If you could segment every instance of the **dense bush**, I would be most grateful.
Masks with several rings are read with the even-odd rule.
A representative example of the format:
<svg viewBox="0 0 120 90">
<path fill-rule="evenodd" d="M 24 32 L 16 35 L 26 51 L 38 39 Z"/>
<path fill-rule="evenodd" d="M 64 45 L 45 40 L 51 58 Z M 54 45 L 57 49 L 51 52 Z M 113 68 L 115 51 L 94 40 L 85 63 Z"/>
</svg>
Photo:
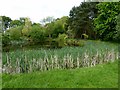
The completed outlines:
<svg viewBox="0 0 120 90">
<path fill-rule="evenodd" d="M 117 17 L 117 21 L 116 30 L 114 33 L 115 33 L 114 39 L 117 41 L 120 41 L 120 13 Z"/>
<path fill-rule="evenodd" d="M 10 34 L 6 33 L 2 35 L 2 45 L 4 46 L 8 46 L 6 45 L 10 44 L 10 40 L 9 35 Z"/>
<path fill-rule="evenodd" d="M 20 40 L 22 36 L 22 33 L 21 32 L 23 27 L 21 26 L 18 27 L 9 29 L 10 36 L 11 40 Z"/>
<path fill-rule="evenodd" d="M 97 17 L 97 18 L 94 19 L 94 23 L 95 29 L 96 32 L 98 37 L 103 40 L 111 40 L 109 41 L 114 40 L 114 36 L 116 35 L 116 30 L 117 32 L 116 28 L 117 22 L 116 23 L 117 19 L 118 14 L 119 16 L 120 11 L 119 7 L 120 9 L 120 2 L 102 2 L 104 3 L 100 3 L 97 5 L 98 11 L 99 9 L 99 13 Z"/>
<path fill-rule="evenodd" d="M 66 43 L 67 35 L 65 34 L 59 34 L 57 39 L 56 40 L 58 43 L 58 47 L 65 47 L 63 46 L 68 45 Z"/>
<path fill-rule="evenodd" d="M 29 39 L 33 41 L 33 43 L 38 44 L 39 43 L 40 44 L 44 44 L 44 43 L 46 39 L 45 33 L 45 29 L 42 27 L 38 25 L 34 25 L 29 32 L 28 37 Z"/>
</svg>

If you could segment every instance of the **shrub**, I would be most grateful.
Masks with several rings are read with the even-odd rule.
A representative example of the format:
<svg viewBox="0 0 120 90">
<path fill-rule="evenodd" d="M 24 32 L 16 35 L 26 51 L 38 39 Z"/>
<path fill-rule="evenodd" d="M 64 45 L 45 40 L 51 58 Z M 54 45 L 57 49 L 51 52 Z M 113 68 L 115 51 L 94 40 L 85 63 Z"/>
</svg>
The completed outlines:
<svg viewBox="0 0 120 90">
<path fill-rule="evenodd" d="M 71 39 L 67 39 L 67 41 L 66 42 L 68 46 L 84 46 L 84 42 L 80 41 L 81 40 Z"/>
<path fill-rule="evenodd" d="M 65 47 L 63 46 L 68 45 L 66 43 L 67 35 L 65 34 L 59 34 L 57 39 L 56 40 L 58 43 L 58 47 Z"/>
<path fill-rule="evenodd" d="M 6 46 L 10 44 L 10 39 L 11 41 L 10 36 L 10 35 L 9 31 L 6 31 L 6 32 L 2 34 L 2 46 Z"/>
<path fill-rule="evenodd" d="M 11 40 L 20 40 L 22 36 L 21 32 L 22 28 L 23 27 L 15 27 L 17 28 L 13 28 L 9 29 L 10 35 Z"/>
<path fill-rule="evenodd" d="M 45 36 L 45 32 L 44 28 L 41 27 L 37 25 L 34 25 L 31 29 L 28 36 L 29 39 L 33 39 L 32 40 L 35 44 L 39 43 L 40 44 L 44 44 L 45 40 L 46 40 Z"/>
</svg>

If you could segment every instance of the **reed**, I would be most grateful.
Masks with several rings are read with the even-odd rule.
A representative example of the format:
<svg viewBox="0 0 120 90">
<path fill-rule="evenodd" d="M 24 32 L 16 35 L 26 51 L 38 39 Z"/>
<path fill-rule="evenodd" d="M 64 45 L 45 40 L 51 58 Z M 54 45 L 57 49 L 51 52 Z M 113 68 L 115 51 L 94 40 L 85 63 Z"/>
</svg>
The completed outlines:
<svg viewBox="0 0 120 90">
<path fill-rule="evenodd" d="M 10 56 L 9 58 L 9 54 L 6 55 L 6 59 L 7 59 L 5 64 L 3 64 L 2 72 L 5 73 L 28 73 L 38 71 L 43 71 L 55 69 L 69 69 L 85 67 L 92 67 L 97 65 L 98 64 L 106 63 L 109 62 L 113 62 L 118 59 L 118 54 L 120 54 L 113 49 L 111 50 L 105 49 L 107 50 L 103 53 L 100 53 L 98 50 L 96 54 L 93 54 L 89 53 L 86 49 L 86 52 L 84 52 L 83 56 L 80 56 L 79 52 L 76 57 L 76 58 L 74 57 L 70 54 L 69 53 L 65 54 L 63 58 L 60 58 L 59 55 L 56 54 L 52 55 L 51 53 L 50 58 L 46 53 L 44 58 L 39 57 L 41 58 L 35 58 L 33 57 L 31 61 L 25 54 L 24 56 L 20 58 L 21 57 L 17 57 L 15 61 L 12 61 Z"/>
</svg>

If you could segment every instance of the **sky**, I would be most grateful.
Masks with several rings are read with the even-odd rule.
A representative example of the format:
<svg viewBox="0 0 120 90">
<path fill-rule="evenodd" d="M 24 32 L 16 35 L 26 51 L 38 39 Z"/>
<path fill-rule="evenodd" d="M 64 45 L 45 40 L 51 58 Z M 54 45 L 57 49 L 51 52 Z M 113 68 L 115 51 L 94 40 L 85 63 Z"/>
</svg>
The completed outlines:
<svg viewBox="0 0 120 90">
<path fill-rule="evenodd" d="M 42 19 L 48 17 L 46 16 L 51 16 L 55 18 L 59 18 L 63 16 L 69 16 L 69 12 L 72 8 L 74 6 L 79 6 L 82 1 L 83 3 L 83 0 L 0 0 L 0 16 L 3 16 L 4 15 L 9 17 L 14 20 L 17 19 L 19 19 L 21 17 L 28 17 L 32 20 L 30 21 L 37 22 L 39 23 Z"/>
</svg>

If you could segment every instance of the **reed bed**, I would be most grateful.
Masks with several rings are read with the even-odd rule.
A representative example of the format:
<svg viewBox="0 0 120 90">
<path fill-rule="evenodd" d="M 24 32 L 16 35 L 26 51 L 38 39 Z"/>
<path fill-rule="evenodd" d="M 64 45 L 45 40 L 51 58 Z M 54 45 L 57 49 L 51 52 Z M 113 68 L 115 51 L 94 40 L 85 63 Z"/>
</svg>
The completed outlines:
<svg viewBox="0 0 120 90">
<path fill-rule="evenodd" d="M 64 54 L 65 55 L 61 58 L 57 53 L 52 55 L 52 54 L 48 56 L 48 55 L 45 50 L 44 53 L 44 57 L 39 57 L 35 58 L 33 57 L 32 59 L 28 58 L 28 56 L 23 54 L 22 57 L 18 57 L 14 58 L 16 59 L 15 61 L 13 60 L 12 59 L 9 55 L 11 54 L 7 53 L 6 54 L 6 63 L 2 65 L 2 72 L 5 73 L 28 73 L 36 71 L 43 71 L 55 69 L 71 69 L 85 67 L 91 67 L 96 65 L 99 64 L 110 62 L 114 62 L 114 60 L 117 60 L 119 56 L 118 55 L 118 51 L 117 53 L 114 49 L 110 50 L 106 49 L 104 52 L 101 50 L 102 51 L 96 50 L 96 53 L 93 54 L 89 53 L 86 49 L 85 51 L 82 55 L 79 53 L 77 53 L 77 55 L 73 57 L 74 56 L 70 53 Z"/>
<path fill-rule="evenodd" d="M 108 43 L 110 42 L 92 41 L 86 41 L 84 47 L 66 47 L 59 49 L 43 49 L 43 48 L 35 50 L 37 49 L 35 49 L 27 50 L 23 48 L 22 50 L 18 50 L 9 52 L 3 52 L 2 55 L 2 72 L 5 73 L 26 73 L 38 71 L 43 71 L 55 69 L 71 69 L 85 67 L 90 67 L 95 66 L 95 65 L 109 62 L 113 62 L 119 58 L 119 53 L 118 44 Z"/>
</svg>

